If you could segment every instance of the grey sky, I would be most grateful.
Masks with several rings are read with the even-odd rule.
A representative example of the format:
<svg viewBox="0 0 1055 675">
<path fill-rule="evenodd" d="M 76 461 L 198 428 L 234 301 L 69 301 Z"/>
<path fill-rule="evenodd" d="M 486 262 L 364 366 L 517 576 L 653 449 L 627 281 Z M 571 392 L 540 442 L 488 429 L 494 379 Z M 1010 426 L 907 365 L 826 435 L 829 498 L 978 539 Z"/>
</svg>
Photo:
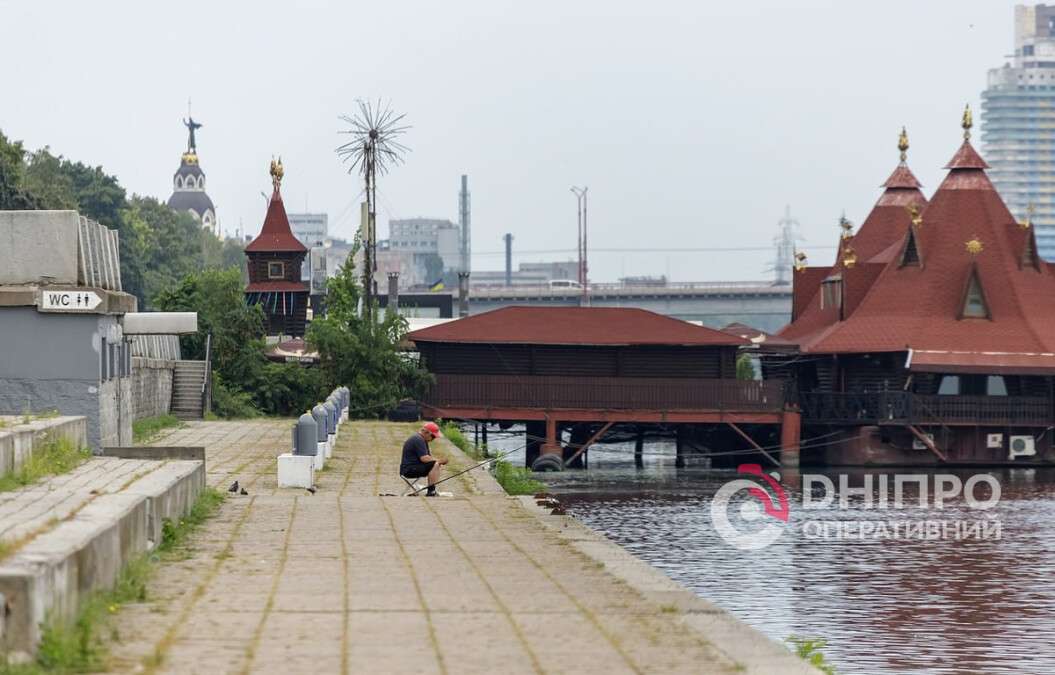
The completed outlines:
<svg viewBox="0 0 1055 675">
<path fill-rule="evenodd" d="M 328 211 L 335 235 L 352 235 L 359 181 L 345 174 L 335 154 L 339 113 L 352 112 L 355 98 L 383 98 L 408 117 L 410 156 L 380 183 L 379 231 L 385 236 L 389 217 L 432 216 L 456 218 L 459 175 L 469 173 L 473 201 L 474 269 L 500 269 L 503 233 L 514 233 L 514 250 L 568 249 L 567 254 L 517 255 L 518 260 L 572 257 L 575 249 L 575 203 L 570 184 L 590 185 L 591 248 L 685 248 L 769 245 L 785 204 L 790 204 L 810 245 L 833 245 L 842 209 L 856 223 L 863 219 L 897 160 L 896 134 L 904 123 L 911 138 L 909 164 L 931 194 L 960 140 L 959 118 L 965 101 L 977 110 L 987 68 L 998 66 L 1012 49 L 1013 0 L 677 2 L 577 2 L 484 0 L 469 2 L 40 2 L 0 0 L 0 19 L 8 61 L 0 106 L 0 130 L 34 148 L 45 144 L 74 159 L 102 165 L 132 191 L 167 198 L 187 135 L 180 121 L 192 96 L 200 156 L 222 227 L 257 232 L 262 222 L 269 159 L 283 156 L 286 209 Z M 607 281 L 625 274 L 669 274 L 677 280 L 760 279 L 771 252 L 734 253 L 598 253 L 591 257 L 591 278 Z M 827 262 L 832 252 L 813 251 L 810 262 Z"/>
</svg>

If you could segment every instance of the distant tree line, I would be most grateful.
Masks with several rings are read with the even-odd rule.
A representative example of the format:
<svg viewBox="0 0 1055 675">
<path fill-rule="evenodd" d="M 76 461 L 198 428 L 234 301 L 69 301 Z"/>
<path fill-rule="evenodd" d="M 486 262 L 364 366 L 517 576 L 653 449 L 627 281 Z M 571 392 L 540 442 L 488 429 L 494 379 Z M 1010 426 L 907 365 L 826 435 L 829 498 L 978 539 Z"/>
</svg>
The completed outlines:
<svg viewBox="0 0 1055 675">
<path fill-rule="evenodd" d="M 105 173 L 101 166 L 93 167 L 53 154 L 48 146 L 29 153 L 19 141 L 10 141 L 0 130 L 0 210 L 25 209 L 71 209 L 119 232 L 122 285 L 125 291 L 137 296 L 141 309 L 152 309 L 157 294 L 175 284 L 189 273 L 212 268 L 243 267 L 244 259 L 241 243 L 235 240 L 222 241 L 200 226 L 190 214 L 173 210 L 155 198 L 136 195 L 129 197 L 116 178 Z"/>
<path fill-rule="evenodd" d="M 319 367 L 270 362 L 265 356 L 264 314 L 259 306 L 248 306 L 244 300 L 244 251 L 240 241 L 220 241 L 188 214 L 176 212 L 153 197 L 129 196 L 116 178 L 97 168 L 53 154 L 48 147 L 32 152 L 0 133 L 0 209 L 72 209 L 119 232 L 123 290 L 138 296 L 141 309 L 198 312 L 199 333 L 180 339 L 184 359 L 205 359 L 205 338 L 210 334 L 213 371 L 213 410 L 219 417 L 250 417 L 261 414 L 290 415 L 306 411 L 336 386 L 347 385 L 352 389 L 351 415 L 362 417 L 379 417 L 404 398 L 420 396 L 431 377 L 398 348 L 407 324 L 399 315 L 382 314 L 377 321 L 365 321 L 360 315 L 361 296 L 352 256 L 327 287 L 327 316 L 314 319 L 305 338 L 320 353 Z"/>
</svg>

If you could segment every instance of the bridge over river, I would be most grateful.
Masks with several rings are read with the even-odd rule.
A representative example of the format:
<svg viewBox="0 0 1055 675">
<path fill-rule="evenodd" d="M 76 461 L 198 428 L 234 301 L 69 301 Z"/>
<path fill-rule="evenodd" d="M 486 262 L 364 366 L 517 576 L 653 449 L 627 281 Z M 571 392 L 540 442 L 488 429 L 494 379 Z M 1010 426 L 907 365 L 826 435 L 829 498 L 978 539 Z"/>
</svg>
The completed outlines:
<svg viewBox="0 0 1055 675">
<path fill-rule="evenodd" d="M 738 322 L 769 332 L 775 332 L 790 321 L 792 298 L 791 286 L 761 281 L 739 282 L 670 282 L 661 286 L 592 283 L 589 289 L 589 305 L 599 307 L 628 307 L 639 308 L 690 321 L 699 321 L 707 326 L 720 328 L 731 323 Z M 475 314 L 513 305 L 554 306 L 580 306 L 583 302 L 581 289 L 523 285 L 504 287 L 471 287 L 469 297 L 469 312 Z"/>
</svg>

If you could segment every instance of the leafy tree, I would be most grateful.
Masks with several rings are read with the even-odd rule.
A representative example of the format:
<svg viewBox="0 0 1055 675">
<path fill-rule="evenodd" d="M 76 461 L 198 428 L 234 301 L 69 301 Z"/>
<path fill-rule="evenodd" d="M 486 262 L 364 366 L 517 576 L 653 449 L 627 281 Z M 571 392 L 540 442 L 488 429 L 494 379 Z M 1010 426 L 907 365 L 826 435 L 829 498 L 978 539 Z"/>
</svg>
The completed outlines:
<svg viewBox="0 0 1055 675">
<path fill-rule="evenodd" d="M 134 267 L 141 281 L 141 290 L 147 307 L 151 307 L 153 298 L 158 292 L 175 285 L 185 276 L 202 268 L 201 239 L 214 236 L 202 230 L 191 214 L 175 211 L 151 197 L 142 197 L 135 195 L 128 203 L 128 207 L 120 215 L 129 242 L 127 248 L 131 256 L 128 267 Z"/>
<path fill-rule="evenodd" d="M 46 146 L 30 155 L 26 167 L 25 186 L 38 200 L 39 208 L 45 209 L 74 210 L 79 209 L 72 180 L 63 166 L 62 158 L 51 154 L 50 149 Z"/>
<path fill-rule="evenodd" d="M 25 186 L 25 151 L 20 141 L 9 141 L 4 134 L 0 131 L 0 210 L 9 210 L 32 209 L 40 208 L 38 200 Z"/>
<path fill-rule="evenodd" d="M 751 356 L 746 353 L 742 353 L 737 357 L 736 364 L 736 379 L 741 380 L 756 380 L 756 370 Z"/>
<path fill-rule="evenodd" d="M 353 414 L 371 416 L 380 415 L 405 397 L 420 397 L 429 380 L 429 375 L 396 348 L 406 329 L 406 321 L 393 312 L 372 312 L 377 321 L 366 321 L 359 312 L 361 296 L 359 282 L 353 262 L 355 255 L 354 250 L 336 276 L 327 281 L 326 317 L 313 319 L 308 331 L 308 342 L 319 351 L 324 390 L 344 385 L 351 389 L 350 409 Z"/>
</svg>

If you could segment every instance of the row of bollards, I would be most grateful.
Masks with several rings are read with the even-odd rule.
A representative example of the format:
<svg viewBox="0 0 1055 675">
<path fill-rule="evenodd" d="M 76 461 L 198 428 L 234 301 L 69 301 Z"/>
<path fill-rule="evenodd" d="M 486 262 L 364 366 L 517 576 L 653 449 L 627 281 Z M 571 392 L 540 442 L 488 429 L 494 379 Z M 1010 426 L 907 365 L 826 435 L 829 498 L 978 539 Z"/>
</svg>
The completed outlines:
<svg viewBox="0 0 1055 675">
<path fill-rule="evenodd" d="M 327 459 L 331 457 L 338 432 L 342 423 L 348 419 L 348 406 L 350 398 L 350 390 L 346 387 L 338 387 L 328 397 L 326 401 L 316 405 L 308 412 L 302 414 L 292 429 L 292 452 L 283 454 L 278 457 L 278 487 L 314 488 L 314 472 L 324 468 Z"/>
</svg>

